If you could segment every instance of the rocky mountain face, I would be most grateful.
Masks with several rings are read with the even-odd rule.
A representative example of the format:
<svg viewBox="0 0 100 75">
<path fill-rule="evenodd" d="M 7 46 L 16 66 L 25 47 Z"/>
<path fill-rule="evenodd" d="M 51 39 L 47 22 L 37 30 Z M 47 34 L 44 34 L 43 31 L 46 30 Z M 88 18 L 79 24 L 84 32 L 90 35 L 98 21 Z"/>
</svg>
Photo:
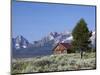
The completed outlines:
<svg viewBox="0 0 100 75">
<path fill-rule="evenodd" d="M 21 35 L 16 37 L 17 38 L 12 38 L 12 47 L 16 49 L 26 48 L 33 47 L 39 47 L 46 46 L 44 47 L 49 46 L 54 46 L 58 43 L 71 43 L 71 42 L 73 39 L 72 34 L 69 32 L 64 32 L 60 33 L 56 32 L 51 32 L 46 36 L 41 39 L 41 40 L 36 41 L 35 40 L 33 44 L 29 43 L 27 39 L 26 39 L 22 36 Z M 92 46 L 95 47 L 95 32 L 93 32 L 91 38 L 90 38 Z"/>
<path fill-rule="evenodd" d="M 17 49 L 24 48 L 28 48 L 29 47 L 29 43 L 28 40 L 23 37 L 23 36 L 20 35 L 18 36 L 17 37 L 12 39 L 13 47 L 13 48 Z"/>
<path fill-rule="evenodd" d="M 54 46 L 58 43 L 70 43 L 72 41 L 72 37 L 71 33 L 67 32 L 60 33 L 54 32 L 49 33 L 47 36 L 46 36 L 40 40 L 38 41 L 34 41 L 34 44 L 32 45 L 37 46 L 43 46 L 50 45 Z"/>
<path fill-rule="evenodd" d="M 70 32 L 65 32 L 59 33 L 55 32 L 53 33 L 51 32 L 48 37 L 51 39 L 52 36 L 52 40 L 53 39 L 55 43 L 70 43 L 71 39 L 72 41 L 72 36 Z"/>
</svg>

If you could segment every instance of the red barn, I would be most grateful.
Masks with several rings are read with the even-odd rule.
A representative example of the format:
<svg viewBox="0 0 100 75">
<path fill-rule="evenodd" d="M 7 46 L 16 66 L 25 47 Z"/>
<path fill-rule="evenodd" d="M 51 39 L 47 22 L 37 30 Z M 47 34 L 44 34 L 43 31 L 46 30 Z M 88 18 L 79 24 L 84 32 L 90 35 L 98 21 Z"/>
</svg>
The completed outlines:
<svg viewBox="0 0 100 75">
<path fill-rule="evenodd" d="M 69 43 L 59 43 L 54 47 L 53 51 L 55 55 L 56 54 L 67 53 L 67 49 L 68 51 L 71 46 Z"/>
</svg>

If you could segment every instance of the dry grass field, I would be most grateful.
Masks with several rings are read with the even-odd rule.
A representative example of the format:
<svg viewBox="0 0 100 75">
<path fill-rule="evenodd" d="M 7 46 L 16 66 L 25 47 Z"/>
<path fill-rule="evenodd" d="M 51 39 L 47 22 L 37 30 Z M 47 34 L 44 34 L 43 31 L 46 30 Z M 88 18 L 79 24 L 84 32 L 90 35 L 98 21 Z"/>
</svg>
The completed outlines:
<svg viewBox="0 0 100 75">
<path fill-rule="evenodd" d="M 48 72 L 59 71 L 63 71 L 78 70 L 84 70 L 84 69 L 86 70 L 91 69 L 95 69 L 96 67 L 96 62 L 95 53 L 85 53 L 83 58 L 81 60 L 80 55 L 79 53 L 72 53 L 70 54 L 63 54 L 53 55 L 40 57 L 28 58 L 22 58 L 12 59 L 12 71 L 13 75 L 15 73 L 22 73 L 35 72 L 33 73 L 40 72 Z"/>
</svg>

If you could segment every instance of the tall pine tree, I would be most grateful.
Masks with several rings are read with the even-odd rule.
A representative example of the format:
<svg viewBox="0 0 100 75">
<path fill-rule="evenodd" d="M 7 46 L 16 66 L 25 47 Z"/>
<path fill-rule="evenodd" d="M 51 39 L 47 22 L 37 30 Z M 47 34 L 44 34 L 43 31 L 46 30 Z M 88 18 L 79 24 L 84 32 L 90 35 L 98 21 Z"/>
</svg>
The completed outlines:
<svg viewBox="0 0 100 75">
<path fill-rule="evenodd" d="M 91 36 L 91 31 L 90 33 L 86 23 L 84 19 L 80 19 L 76 26 L 75 27 L 72 32 L 73 39 L 72 44 L 74 49 L 79 50 L 81 54 L 81 59 L 83 56 L 83 51 L 87 51 L 90 47 L 89 46 L 89 44 L 92 42 L 89 40 L 92 35 Z"/>
</svg>

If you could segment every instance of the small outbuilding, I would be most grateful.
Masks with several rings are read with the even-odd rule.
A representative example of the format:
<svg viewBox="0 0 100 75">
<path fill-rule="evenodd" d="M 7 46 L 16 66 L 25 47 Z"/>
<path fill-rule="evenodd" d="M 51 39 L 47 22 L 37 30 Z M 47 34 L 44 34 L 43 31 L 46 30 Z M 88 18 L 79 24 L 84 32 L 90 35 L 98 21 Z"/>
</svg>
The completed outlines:
<svg viewBox="0 0 100 75">
<path fill-rule="evenodd" d="M 53 49 L 54 54 L 56 54 L 67 53 L 70 48 L 71 48 L 71 44 L 67 43 L 58 43 Z"/>
</svg>

